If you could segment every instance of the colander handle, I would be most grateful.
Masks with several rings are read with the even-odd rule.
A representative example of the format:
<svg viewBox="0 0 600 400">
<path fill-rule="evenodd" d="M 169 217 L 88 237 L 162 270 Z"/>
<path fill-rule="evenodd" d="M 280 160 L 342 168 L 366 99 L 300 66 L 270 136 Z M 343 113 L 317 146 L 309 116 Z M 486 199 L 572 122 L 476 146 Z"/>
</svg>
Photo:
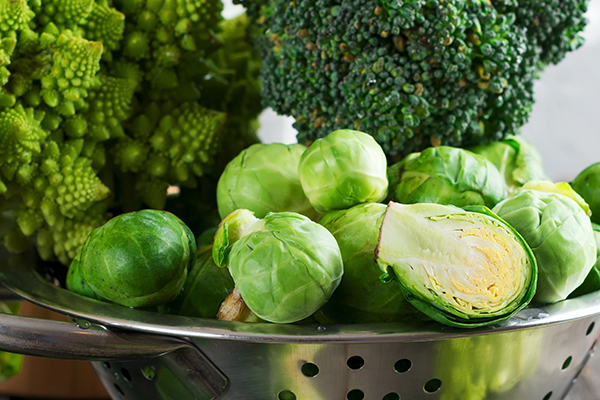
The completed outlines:
<svg viewBox="0 0 600 400">
<path fill-rule="evenodd" d="M 6 314 L 0 314 L 0 350 L 27 355 L 51 358 L 90 361 L 129 361 L 160 356 L 180 349 L 195 348 L 193 344 L 182 338 L 109 328 L 87 322 L 71 322 L 51 320 Z"/>
</svg>

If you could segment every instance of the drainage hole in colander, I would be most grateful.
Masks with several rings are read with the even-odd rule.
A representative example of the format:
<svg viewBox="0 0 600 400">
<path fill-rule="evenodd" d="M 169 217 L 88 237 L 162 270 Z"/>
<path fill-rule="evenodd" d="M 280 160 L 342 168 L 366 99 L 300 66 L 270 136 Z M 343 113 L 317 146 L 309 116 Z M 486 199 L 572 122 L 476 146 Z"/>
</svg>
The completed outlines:
<svg viewBox="0 0 600 400">
<path fill-rule="evenodd" d="M 303 364 L 301 368 L 301 371 L 305 376 L 310 377 L 314 377 L 319 373 L 319 369 L 317 365 L 313 363 L 308 363 Z"/>
<path fill-rule="evenodd" d="M 109 369 L 110 369 L 111 366 L 109 362 L 103 362 L 103 364 L 104 368 Z"/>
<path fill-rule="evenodd" d="M 567 357 L 565 361 L 563 362 L 562 369 L 565 370 L 570 364 L 572 360 L 572 356 L 568 356 L 570 357 Z"/>
<path fill-rule="evenodd" d="M 141 368 L 142 375 L 147 379 L 151 381 L 155 379 L 156 374 L 155 370 L 150 366 L 148 366 L 146 365 Z"/>
<path fill-rule="evenodd" d="M 440 389 L 442 384 L 441 380 L 434 378 L 425 383 L 423 387 L 424 391 L 427 393 L 432 393 L 436 392 Z"/>
<path fill-rule="evenodd" d="M 400 396 L 396 393 L 392 392 L 387 394 L 381 399 L 384 400 L 399 400 L 400 398 Z"/>
<path fill-rule="evenodd" d="M 590 335 L 593 330 L 595 326 L 595 322 L 592 322 L 589 326 L 586 332 L 586 336 Z"/>
<path fill-rule="evenodd" d="M 130 382 L 132 378 L 130 372 L 125 368 L 121 368 L 121 370 L 120 371 L 122 376 L 125 381 Z"/>
<path fill-rule="evenodd" d="M 283 390 L 278 393 L 278 400 L 296 400 L 296 395 L 292 392 L 288 390 Z"/>
<path fill-rule="evenodd" d="M 544 397 L 543 400 L 550 400 L 553 394 L 553 392 L 552 391 L 548 392 Z"/>
<path fill-rule="evenodd" d="M 122 389 L 115 383 L 114 386 L 118 393 L 122 396 L 124 396 L 125 395 Z"/>
<path fill-rule="evenodd" d="M 362 390 L 358 389 L 354 389 L 350 391 L 349 391 L 346 396 L 348 400 L 363 400 L 364 398 L 364 393 Z"/>
<path fill-rule="evenodd" d="M 360 369 L 364 366 L 365 362 L 363 358 L 359 356 L 351 356 L 347 361 L 347 366 L 351 369 L 356 370 Z"/>
<path fill-rule="evenodd" d="M 410 360 L 406 359 L 399 359 L 394 365 L 394 370 L 398 373 L 404 373 L 410 370 L 412 366 L 412 362 Z"/>
</svg>

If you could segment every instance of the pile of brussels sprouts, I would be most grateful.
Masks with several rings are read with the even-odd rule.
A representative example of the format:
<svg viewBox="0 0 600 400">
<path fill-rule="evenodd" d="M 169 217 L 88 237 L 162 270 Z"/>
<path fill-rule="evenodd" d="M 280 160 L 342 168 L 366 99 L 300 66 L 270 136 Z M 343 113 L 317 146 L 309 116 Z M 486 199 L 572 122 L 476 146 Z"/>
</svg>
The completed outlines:
<svg viewBox="0 0 600 400">
<path fill-rule="evenodd" d="M 600 289 L 600 276 L 597 265 L 600 215 L 600 163 L 584 170 L 572 183 L 553 183 L 544 173 L 538 151 L 519 136 L 467 149 L 439 145 L 410 155 L 390 166 L 383 151 L 371 136 L 354 130 L 337 130 L 309 145 L 255 144 L 244 150 L 228 164 L 219 180 L 216 194 L 221 223 L 209 234 L 195 238 L 189 228 L 174 215 L 164 211 L 144 210 L 118 216 L 91 233 L 69 269 L 66 288 L 81 295 L 124 305 L 195 317 L 278 323 L 366 323 L 432 320 L 455 327 L 478 327 L 506 319 L 529 304 L 547 304 Z"/>
</svg>

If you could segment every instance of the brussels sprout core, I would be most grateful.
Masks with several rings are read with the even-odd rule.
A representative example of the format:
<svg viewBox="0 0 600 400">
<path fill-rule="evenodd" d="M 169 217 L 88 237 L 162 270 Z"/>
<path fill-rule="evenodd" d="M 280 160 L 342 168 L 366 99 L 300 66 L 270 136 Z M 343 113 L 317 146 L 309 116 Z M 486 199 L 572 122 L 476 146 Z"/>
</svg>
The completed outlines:
<svg viewBox="0 0 600 400">
<path fill-rule="evenodd" d="M 406 297 L 418 308 L 432 318 L 444 323 L 459 326 L 477 326 L 507 318 L 530 301 L 534 291 L 536 265 L 532 253 L 520 236 L 487 209 L 481 206 L 481 212 L 470 212 L 455 207 L 424 203 L 407 205 L 391 202 L 384 217 L 376 250 L 376 259 L 382 270 L 396 276 Z"/>
</svg>

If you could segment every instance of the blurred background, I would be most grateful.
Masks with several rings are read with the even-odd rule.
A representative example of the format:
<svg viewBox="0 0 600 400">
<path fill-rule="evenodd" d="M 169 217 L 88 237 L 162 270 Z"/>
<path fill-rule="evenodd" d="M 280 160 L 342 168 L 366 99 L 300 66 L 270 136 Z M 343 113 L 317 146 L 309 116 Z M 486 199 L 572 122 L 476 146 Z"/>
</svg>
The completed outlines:
<svg viewBox="0 0 600 400">
<path fill-rule="evenodd" d="M 542 156 L 546 172 L 554 181 L 570 181 L 587 166 L 600 161 L 600 0 L 590 0 L 587 16 L 589 22 L 583 34 L 586 41 L 581 48 L 568 54 L 564 60 L 556 66 L 548 66 L 535 86 L 535 95 L 536 101 L 529 121 L 523 128 L 521 134 L 538 148 Z M 261 117 L 261 128 L 259 135 L 262 141 L 290 143 L 295 142 L 295 131 L 292 127 L 293 118 L 277 116 L 272 110 L 266 110 Z M 230 0 L 225 0 L 224 16 L 229 18 L 243 12 L 242 6 L 232 4 Z"/>
</svg>

